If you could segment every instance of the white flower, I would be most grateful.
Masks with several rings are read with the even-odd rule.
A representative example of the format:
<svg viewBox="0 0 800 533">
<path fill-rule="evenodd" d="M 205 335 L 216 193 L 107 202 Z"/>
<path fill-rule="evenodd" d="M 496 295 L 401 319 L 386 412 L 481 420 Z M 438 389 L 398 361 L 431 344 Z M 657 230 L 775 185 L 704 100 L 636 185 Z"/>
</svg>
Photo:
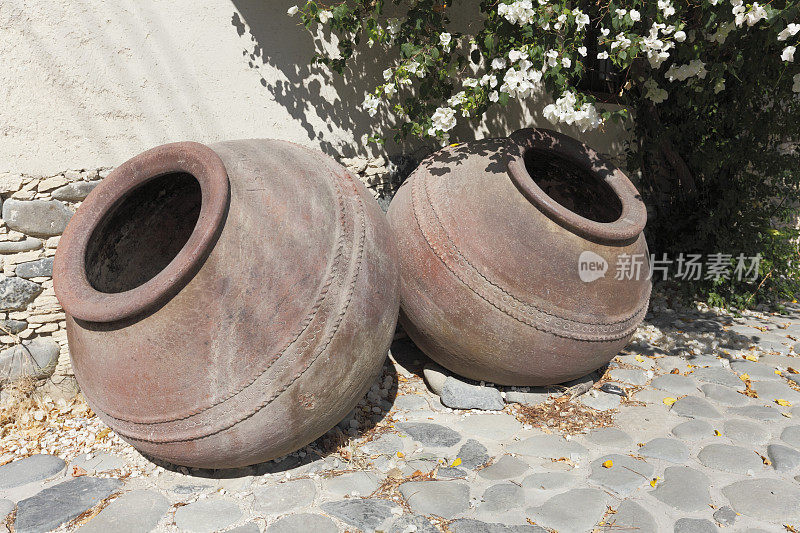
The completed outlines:
<svg viewBox="0 0 800 533">
<path fill-rule="evenodd" d="M 794 23 L 790 23 L 786 28 L 779 33 L 777 37 L 778 41 L 783 41 L 787 40 L 789 36 L 793 36 L 797 34 L 800 30 L 800 24 Z"/>
<path fill-rule="evenodd" d="M 387 29 L 393 39 L 399 32 L 402 24 L 400 20 L 396 18 L 392 18 L 387 20 Z"/>
<path fill-rule="evenodd" d="M 390 69 L 385 69 L 383 72 L 383 76 L 385 81 L 389 81 L 392 77 L 393 73 L 392 69 L 388 68 Z"/>
<path fill-rule="evenodd" d="M 493 88 L 497 86 L 498 82 L 497 78 L 494 74 L 490 75 L 491 74 L 484 74 L 480 81 L 480 85 L 485 86 L 489 86 Z"/>
<path fill-rule="evenodd" d="M 331 11 L 327 10 L 322 10 L 318 12 L 319 22 L 323 24 L 327 23 L 330 19 L 332 15 Z"/>
<path fill-rule="evenodd" d="M 668 92 L 664 89 L 658 86 L 657 82 L 652 79 L 648 79 L 644 84 L 644 86 L 647 90 L 645 97 L 657 104 L 661 103 L 668 98 Z"/>
<path fill-rule="evenodd" d="M 793 75 L 793 83 L 792 90 L 793 92 L 800 93 L 800 73 Z"/>
<path fill-rule="evenodd" d="M 607 37 L 609 35 L 610 31 L 610 29 L 606 28 L 601 28 L 600 32 L 603 37 Z"/>
<path fill-rule="evenodd" d="M 561 61 L 563 67 L 566 68 L 570 68 L 570 67 L 572 63 L 570 58 L 568 57 L 564 57 Z"/>
<path fill-rule="evenodd" d="M 714 89 L 714 93 L 717 94 L 722 91 L 726 88 L 724 79 L 720 78 L 715 84 Z"/>
<path fill-rule="evenodd" d="M 499 95 L 498 91 L 492 91 L 489 95 L 488 97 L 491 102 L 497 102 L 499 99 Z"/>
<path fill-rule="evenodd" d="M 451 34 L 446 32 L 444 32 L 440 34 L 440 42 L 441 44 L 444 48 L 449 50 L 449 48 L 452 38 Z"/>
<path fill-rule="evenodd" d="M 553 104 L 546 105 L 543 111 L 544 118 L 553 123 L 563 122 L 569 125 L 574 125 L 584 132 L 588 130 L 596 128 L 603 123 L 593 104 L 585 103 L 577 108 L 577 102 L 574 93 L 567 91 Z"/>
<path fill-rule="evenodd" d="M 767 13 L 764 7 L 755 2 L 754 2 L 751 9 L 746 18 L 748 26 L 753 26 L 761 20 L 767 18 Z"/>
<path fill-rule="evenodd" d="M 577 31 L 582 31 L 586 25 L 590 24 L 590 19 L 588 15 L 576 9 L 573 13 L 575 14 L 575 20 L 577 27 Z"/>
<path fill-rule="evenodd" d="M 632 41 L 626 37 L 623 33 L 619 33 L 611 44 L 611 49 L 612 51 L 619 47 L 622 50 L 626 49 L 630 47 L 632 43 Z"/>
<path fill-rule="evenodd" d="M 616 9 L 615 12 L 618 17 L 618 18 L 622 19 L 627 14 L 627 10 L 623 9 Z"/>
<path fill-rule="evenodd" d="M 586 57 L 587 53 L 587 50 L 585 46 L 582 46 L 577 49 L 578 54 L 582 56 L 582 57 Z"/>
<path fill-rule="evenodd" d="M 435 136 L 437 132 L 447 132 L 454 128 L 456 124 L 456 115 L 454 109 L 447 107 L 438 107 L 432 116 L 432 125 L 427 132 L 431 136 Z"/>
<path fill-rule="evenodd" d="M 674 39 L 678 42 L 684 42 L 686 39 L 686 33 L 682 30 L 678 30 L 680 31 L 676 31 L 674 35 Z"/>
<path fill-rule="evenodd" d="M 473 88 L 478 86 L 479 82 L 477 79 L 473 78 L 467 78 L 463 80 L 463 86 Z"/>
<path fill-rule="evenodd" d="M 634 9 L 632 9 L 629 13 L 630 17 L 632 21 L 637 22 L 641 20 L 641 16 L 640 12 Z"/>
<path fill-rule="evenodd" d="M 365 98 L 363 105 L 363 108 L 366 110 L 370 117 L 373 117 L 377 112 L 377 108 L 381 101 L 381 100 L 372 94 L 368 94 Z"/>
<path fill-rule="evenodd" d="M 657 4 L 659 9 L 662 13 L 664 17 L 669 17 L 675 14 L 675 10 L 670 0 L 658 0 Z"/>
<path fill-rule="evenodd" d="M 552 67 L 556 65 L 558 61 L 558 53 L 556 50 L 550 49 L 552 50 L 549 50 L 544 54 L 546 58 L 548 66 Z"/>
<path fill-rule="evenodd" d="M 384 91 L 385 95 L 389 98 L 391 98 L 396 94 L 397 90 L 397 89 L 395 85 L 390 83 L 391 84 L 386 84 L 384 87 Z"/>
<path fill-rule="evenodd" d="M 720 0 L 710 0 L 711 5 L 716 6 L 718 4 Z"/>
<path fill-rule="evenodd" d="M 466 102 L 466 95 L 465 91 L 461 91 L 448 99 L 448 106 L 452 107 L 456 107 Z"/>
<path fill-rule="evenodd" d="M 781 54 L 781 58 L 783 61 L 792 62 L 794 61 L 794 55 L 796 48 L 795 46 L 786 46 Z"/>
<path fill-rule="evenodd" d="M 498 14 L 513 24 L 517 24 L 521 26 L 532 24 L 535 18 L 535 12 L 531 0 L 518 0 L 510 4 L 499 4 L 497 10 Z"/>
<path fill-rule="evenodd" d="M 527 57 L 527 53 L 523 51 L 519 50 L 511 50 L 508 55 L 511 62 L 511 63 L 515 63 L 519 61 L 519 60 Z"/>
<path fill-rule="evenodd" d="M 288 7 L 287 13 L 289 16 L 293 16 L 298 13 L 299 9 L 297 5 L 294 5 L 289 8 Z"/>
<path fill-rule="evenodd" d="M 600 60 L 608 59 L 609 57 L 609 53 L 604 51 L 597 54 L 597 59 Z"/>
<path fill-rule="evenodd" d="M 492 69 L 498 70 L 503 69 L 505 68 L 506 64 L 506 60 L 503 58 L 494 58 L 492 61 L 491 65 Z"/>
<path fill-rule="evenodd" d="M 691 77 L 695 76 L 701 79 L 704 79 L 707 73 L 704 62 L 696 59 L 689 62 L 688 64 L 679 66 L 673 65 L 665 72 L 665 76 L 671 81 L 683 81 Z"/>
</svg>

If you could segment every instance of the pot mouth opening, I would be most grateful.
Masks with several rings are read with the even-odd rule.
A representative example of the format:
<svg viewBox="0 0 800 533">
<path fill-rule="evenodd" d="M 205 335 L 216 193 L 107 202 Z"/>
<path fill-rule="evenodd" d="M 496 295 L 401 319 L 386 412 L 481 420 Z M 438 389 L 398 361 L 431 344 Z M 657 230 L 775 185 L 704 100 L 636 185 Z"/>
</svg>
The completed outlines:
<svg viewBox="0 0 800 533">
<path fill-rule="evenodd" d="M 544 193 L 557 203 L 575 214 L 595 222 L 608 223 L 618 220 L 622 213 L 622 202 L 607 183 L 569 159 L 555 152 L 532 148 L 524 152 L 524 161 L 527 172 Z"/>
<path fill-rule="evenodd" d="M 119 293 L 131 290 L 142 285 L 153 278 L 173 260 L 188 241 L 199 219 L 202 197 L 200 184 L 193 175 L 182 171 L 159 176 L 132 190 L 106 214 L 92 233 L 87 244 L 85 259 L 86 276 L 91 286 L 102 293 Z"/>
<path fill-rule="evenodd" d="M 646 222 L 646 208 L 636 188 L 622 171 L 608 162 L 589 146 L 568 136 L 547 129 L 523 129 L 512 134 L 509 138 L 507 163 L 508 173 L 513 183 L 526 199 L 550 219 L 564 228 L 591 241 L 603 243 L 626 243 L 637 239 L 644 229 Z"/>
<path fill-rule="evenodd" d="M 159 146 L 138 155 L 119 166 L 90 193 L 73 216 L 60 240 L 53 267 L 55 293 L 66 313 L 78 320 L 103 323 L 136 318 L 165 303 L 189 282 L 201 267 L 222 231 L 229 207 L 230 187 L 227 173 L 221 158 L 208 146 L 191 141 Z"/>
</svg>

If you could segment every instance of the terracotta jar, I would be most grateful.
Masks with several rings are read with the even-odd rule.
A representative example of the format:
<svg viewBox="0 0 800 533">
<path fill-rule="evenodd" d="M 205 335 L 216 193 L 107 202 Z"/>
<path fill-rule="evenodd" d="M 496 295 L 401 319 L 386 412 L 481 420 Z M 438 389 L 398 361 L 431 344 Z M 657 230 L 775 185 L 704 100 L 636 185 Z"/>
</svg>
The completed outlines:
<svg viewBox="0 0 800 533">
<path fill-rule="evenodd" d="M 96 187 L 74 215 L 62 237 L 54 263 L 54 289 L 67 314 L 67 334 L 75 375 L 90 406 L 113 430 L 143 453 L 181 465 L 214 468 L 238 467 L 271 459 L 301 448 L 331 428 L 353 408 L 379 374 L 394 332 L 398 309 L 399 278 L 391 232 L 376 202 L 359 181 L 325 155 L 287 142 L 272 140 L 241 140 L 216 144 L 178 143 L 156 147 L 125 162 Z"/>
<path fill-rule="evenodd" d="M 468 378 L 507 385 L 540 385 L 561 383 L 600 368 L 624 347 L 646 313 L 651 287 L 646 243 L 642 233 L 646 220 L 646 208 L 628 178 L 589 147 L 569 137 L 547 130 L 525 129 L 508 138 L 479 141 L 446 148 L 428 157 L 403 185 L 389 207 L 388 218 L 398 241 L 401 277 L 401 323 L 418 346 L 433 359 L 450 370 Z M 628 274 L 638 264 L 641 275 Z M 617 279 L 618 262 L 624 279 Z"/>
</svg>

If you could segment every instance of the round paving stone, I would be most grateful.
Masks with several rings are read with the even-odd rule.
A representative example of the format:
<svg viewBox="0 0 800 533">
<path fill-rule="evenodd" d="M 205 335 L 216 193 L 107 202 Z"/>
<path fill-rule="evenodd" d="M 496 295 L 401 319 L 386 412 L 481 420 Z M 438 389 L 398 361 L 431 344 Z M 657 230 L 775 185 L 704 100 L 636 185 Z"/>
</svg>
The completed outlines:
<svg viewBox="0 0 800 533">
<path fill-rule="evenodd" d="M 677 415 L 689 418 L 720 418 L 721 414 L 705 399 L 693 396 L 686 396 L 676 401 L 672 406 L 671 411 Z"/>
<path fill-rule="evenodd" d="M 517 434 L 522 428 L 522 424 L 509 414 L 503 413 L 495 414 L 472 414 L 468 417 L 462 418 L 456 423 L 458 428 L 462 433 L 474 438 L 487 439 L 495 441 L 503 441 L 508 439 Z"/>
<path fill-rule="evenodd" d="M 0 499 L 0 523 L 4 522 L 3 518 L 7 517 L 16 507 L 16 505 L 13 501 L 6 499 Z"/>
<path fill-rule="evenodd" d="M 681 511 L 690 512 L 705 510 L 711 502 L 709 492 L 710 480 L 706 475 L 691 468 L 680 466 L 672 466 L 665 469 L 663 481 L 659 482 L 654 490 L 650 492 L 654 497 L 673 508 Z"/>
<path fill-rule="evenodd" d="M 425 515 L 434 515 L 449 519 L 453 518 L 469 509 L 469 486 L 461 482 L 447 481 L 420 481 L 418 482 L 407 482 L 400 485 L 399 490 L 413 511 Z"/>
<path fill-rule="evenodd" d="M 724 526 L 730 526 L 734 524 L 738 516 L 736 512 L 728 506 L 724 506 L 716 510 L 713 514 L 713 518 L 720 524 Z"/>
<path fill-rule="evenodd" d="M 703 519 L 681 518 L 674 524 L 674 533 L 714 533 L 718 532 L 717 526 L 709 520 Z"/>
<path fill-rule="evenodd" d="M 260 533 L 259 527 L 255 522 L 250 522 L 245 524 L 226 531 L 225 533 Z"/>
<path fill-rule="evenodd" d="M 698 384 L 693 378 L 677 374 L 666 374 L 664 375 L 658 376 L 652 380 L 651 385 L 652 387 L 678 395 L 690 394 L 696 392 Z"/>
<path fill-rule="evenodd" d="M 783 417 L 777 409 L 769 406 L 749 405 L 750 406 L 729 408 L 727 412 L 737 415 L 764 421 L 773 421 L 782 420 Z"/>
<path fill-rule="evenodd" d="M 727 472 L 751 475 L 762 472 L 763 464 L 758 455 L 751 450 L 746 448 L 719 443 L 721 444 L 711 444 L 703 448 L 698 454 L 698 460 L 704 465 L 710 468 Z"/>
<path fill-rule="evenodd" d="M 615 514 L 608 516 L 605 521 L 605 526 L 602 531 L 627 531 L 650 532 L 656 532 L 658 529 L 654 519 L 650 513 L 640 505 L 630 500 L 624 500 L 617 509 Z"/>
<path fill-rule="evenodd" d="M 714 384 L 703 384 L 701 389 L 707 398 L 719 404 L 727 406 L 743 406 L 749 403 L 749 398 L 733 389 L 725 386 Z"/>
<path fill-rule="evenodd" d="M 657 438 L 650 441 L 640 448 L 638 452 L 640 456 L 651 458 L 659 459 L 674 463 L 683 463 L 688 459 L 689 451 L 685 444 L 675 439 L 665 438 Z"/>
<path fill-rule="evenodd" d="M 788 481 L 777 479 L 763 479 L 748 479 L 734 483 L 723 488 L 722 492 L 728 499 L 734 511 L 760 520 L 773 521 L 777 518 L 783 523 L 795 522 L 800 520 L 800 487 Z"/>
<path fill-rule="evenodd" d="M 507 447 L 509 452 L 527 456 L 537 457 L 549 459 L 559 459 L 563 457 L 570 459 L 578 459 L 587 455 L 588 450 L 576 442 L 566 440 L 558 435 L 537 435 L 521 441 L 512 444 Z"/>
<path fill-rule="evenodd" d="M 760 424 L 749 420 L 737 419 L 732 419 L 724 422 L 722 429 L 722 435 L 732 440 L 745 443 L 758 445 L 766 443 L 770 438 L 769 432 Z"/>
<path fill-rule="evenodd" d="M 646 384 L 649 378 L 647 372 L 640 370 L 616 368 L 609 371 L 609 376 L 612 380 L 636 386 L 642 386 Z"/>
<path fill-rule="evenodd" d="M 528 475 L 522 480 L 522 487 L 526 489 L 553 490 L 562 488 L 569 485 L 579 478 L 574 474 L 567 472 L 541 472 Z"/>
<path fill-rule="evenodd" d="M 86 524 L 77 531 L 81 533 L 102 533 L 122 531 L 131 532 L 148 532 L 154 529 L 160 520 L 170 508 L 170 504 L 168 500 L 155 491 L 145 490 L 136 490 L 124 494 L 110 504 Z"/>
<path fill-rule="evenodd" d="M 59 474 L 66 467 L 65 462 L 60 458 L 52 455 L 38 454 L 0 466 L 0 490 L 4 490 L 20 486 L 37 481 L 41 481 Z"/>
<path fill-rule="evenodd" d="M 341 501 L 327 502 L 320 505 L 323 512 L 361 530 L 368 531 L 373 531 L 379 527 L 384 521 L 393 516 L 392 509 L 397 507 L 386 500 L 375 499 L 371 500 L 367 499 L 350 499 Z"/>
<path fill-rule="evenodd" d="M 607 393 L 600 391 L 593 390 L 588 393 L 580 396 L 580 401 L 586 406 L 599 411 L 603 411 L 616 408 L 619 406 L 622 400 L 619 395 Z"/>
<path fill-rule="evenodd" d="M 362 471 L 344 474 L 323 480 L 322 485 L 324 490 L 338 498 L 349 496 L 367 496 L 373 492 L 379 486 L 379 479 L 373 473 Z"/>
<path fill-rule="evenodd" d="M 526 515 L 532 519 L 537 525 L 558 531 L 569 532 L 574 532 L 591 530 L 603 517 L 606 511 L 606 507 L 609 497 L 605 492 L 596 489 L 578 488 L 554 496 L 538 507 L 531 507 L 526 510 Z"/>
<path fill-rule="evenodd" d="M 397 429 L 402 432 L 408 435 L 414 440 L 426 446 L 435 447 L 448 447 L 453 446 L 461 441 L 461 436 L 455 431 L 447 427 L 437 424 L 416 422 L 418 423 L 405 423 L 397 424 Z"/>
<path fill-rule="evenodd" d="M 411 410 L 428 409 L 429 405 L 427 401 L 423 396 L 416 394 L 403 394 L 405 395 L 400 395 L 395 398 L 393 405 L 396 409 L 403 410 Z"/>
<path fill-rule="evenodd" d="M 478 475 L 485 479 L 494 480 L 511 479 L 523 475 L 529 469 L 529 465 L 524 461 L 518 458 L 508 455 L 502 457 L 496 462 L 489 466 L 479 471 Z"/>
<path fill-rule="evenodd" d="M 780 439 L 792 446 L 796 448 L 800 448 L 800 425 L 796 426 L 790 426 L 785 428 L 781 434 Z"/>
<path fill-rule="evenodd" d="M 780 399 L 785 400 L 794 404 L 800 402 L 800 393 L 794 390 L 785 383 L 774 381 L 762 381 L 760 382 L 753 382 L 752 386 L 760 399 L 770 402 Z"/>
<path fill-rule="evenodd" d="M 447 525 L 448 529 L 454 533 L 547 533 L 547 531 L 539 526 L 529 525 L 508 525 L 497 523 L 489 523 L 473 519 L 462 518 L 454 521 Z M 407 530 L 401 533 L 408 533 Z M 433 531 L 438 532 L 438 530 Z"/>
<path fill-rule="evenodd" d="M 591 463 L 591 474 L 588 478 L 590 482 L 597 484 L 614 492 L 621 496 L 627 496 L 639 487 L 650 481 L 654 471 L 654 467 L 643 460 L 638 460 L 626 455 L 612 454 L 598 458 Z M 608 461 L 612 461 L 610 467 L 604 466 Z"/>
<path fill-rule="evenodd" d="M 523 489 L 517 485 L 509 483 L 503 483 L 494 485 L 486 489 L 482 496 L 483 504 L 482 503 L 479 510 L 495 513 L 500 513 L 525 506 L 524 505 L 525 497 Z"/>
<path fill-rule="evenodd" d="M 461 460 L 461 467 L 470 469 L 475 468 L 484 464 L 490 459 L 487 449 L 483 444 L 473 439 L 469 439 L 459 448 L 458 456 Z"/>
<path fill-rule="evenodd" d="M 313 481 L 309 479 L 299 479 L 254 490 L 255 507 L 257 511 L 266 514 L 281 514 L 289 512 L 293 510 L 310 506 L 313 502 L 316 495 L 316 487 Z"/>
<path fill-rule="evenodd" d="M 767 449 L 767 453 L 772 463 L 773 468 L 779 472 L 790 472 L 800 467 L 800 452 L 787 446 L 779 444 L 770 444 Z"/>
<path fill-rule="evenodd" d="M 692 441 L 702 440 L 702 439 L 713 436 L 713 428 L 707 421 L 697 419 L 687 421 L 675 426 L 672 430 L 673 435 L 683 440 Z"/>
<path fill-rule="evenodd" d="M 443 385 L 440 397 L 441 402 L 446 406 L 455 409 L 474 409 L 496 411 L 501 410 L 506 406 L 501 393 L 497 388 L 492 387 L 472 385 L 448 375 Z"/>
<path fill-rule="evenodd" d="M 239 520 L 244 515 L 236 502 L 220 499 L 203 499 L 178 508 L 174 514 L 175 525 L 181 530 L 199 533 L 210 533 L 227 527 Z"/>
<path fill-rule="evenodd" d="M 725 386 L 739 390 L 739 389 L 744 390 L 746 387 L 736 374 L 725 368 L 698 368 L 691 375 L 697 379 L 704 382 L 713 383 Z"/>
<path fill-rule="evenodd" d="M 770 380 L 777 380 L 781 378 L 774 373 L 775 369 L 769 365 L 745 360 L 735 360 L 730 363 L 731 370 L 740 375 L 745 374 L 750 376 L 751 380 L 755 381 Z"/>
<path fill-rule="evenodd" d="M 593 430 L 588 434 L 587 439 L 593 443 L 602 446 L 608 446 L 622 448 L 626 448 L 632 445 L 632 438 L 625 432 L 616 428 L 606 427 Z"/>
<path fill-rule="evenodd" d="M 334 522 L 329 518 L 321 515 L 308 513 L 290 515 L 285 517 L 270 525 L 267 529 L 267 533 L 305 533 L 309 532 L 320 533 L 338 533 L 338 528 Z"/>
<path fill-rule="evenodd" d="M 386 531 L 386 533 L 408 533 L 412 532 L 417 533 L 439 533 L 438 529 L 432 525 L 426 517 L 419 515 L 405 514 L 394 519 Z"/>
</svg>

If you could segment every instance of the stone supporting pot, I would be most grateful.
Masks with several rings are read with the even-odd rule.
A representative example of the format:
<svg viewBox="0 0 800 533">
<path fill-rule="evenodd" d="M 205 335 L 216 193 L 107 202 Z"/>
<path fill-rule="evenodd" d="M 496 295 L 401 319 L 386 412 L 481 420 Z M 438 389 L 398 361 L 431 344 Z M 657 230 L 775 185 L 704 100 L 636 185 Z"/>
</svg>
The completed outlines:
<svg viewBox="0 0 800 533">
<path fill-rule="evenodd" d="M 238 467 L 275 458 L 304 446 L 332 427 L 354 407 L 380 371 L 393 334 L 398 310 L 398 270 L 389 228 L 376 202 L 359 181 L 326 156 L 284 141 L 243 140 L 214 144 L 180 143 L 165 145 L 140 154 L 116 169 L 90 193 L 63 233 L 54 263 L 54 289 L 67 314 L 68 339 L 75 375 L 89 404 L 110 427 L 144 453 L 181 465 L 214 468 Z"/>
<path fill-rule="evenodd" d="M 553 131 L 527 129 L 516 132 L 508 139 L 492 139 L 446 148 L 426 159 L 404 184 L 392 202 L 387 215 L 398 240 L 401 276 L 401 323 L 420 348 L 444 367 L 469 378 L 507 385 L 542 385 L 560 383 L 586 374 L 608 362 L 627 342 L 646 313 L 651 286 L 646 242 L 642 233 L 646 220 L 646 211 L 637 191 L 625 175 L 584 144 Z M 638 279 L 616 279 L 617 264 L 628 259 L 641 264 Z"/>
</svg>

